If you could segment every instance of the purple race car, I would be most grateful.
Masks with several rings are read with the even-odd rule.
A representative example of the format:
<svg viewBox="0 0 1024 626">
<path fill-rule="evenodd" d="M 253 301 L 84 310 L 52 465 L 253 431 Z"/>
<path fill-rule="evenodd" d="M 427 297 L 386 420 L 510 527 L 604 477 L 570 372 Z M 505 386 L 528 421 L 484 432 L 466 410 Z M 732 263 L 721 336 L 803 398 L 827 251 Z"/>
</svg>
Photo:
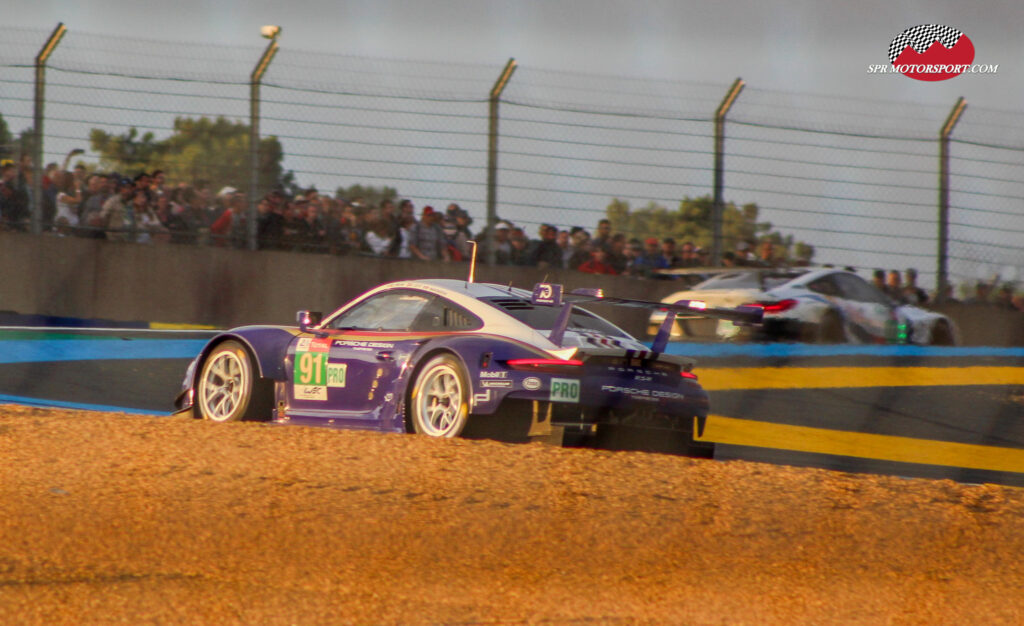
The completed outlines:
<svg viewBox="0 0 1024 626">
<path fill-rule="evenodd" d="M 537 439 L 610 442 L 618 433 L 649 433 L 659 440 L 677 438 L 676 451 L 708 456 L 708 445 L 693 441 L 694 422 L 701 433 L 708 410 L 708 397 L 692 371 L 693 360 L 663 353 L 675 312 L 698 312 L 743 323 L 759 323 L 762 313 L 759 308 L 709 309 L 696 300 L 670 304 L 605 297 L 593 289 L 563 295 L 561 285 L 541 284 L 532 292 L 500 285 L 437 279 L 393 282 L 371 290 L 320 321 L 320 314 L 299 311 L 299 327 L 249 326 L 226 331 L 212 339 L 190 365 L 176 403 L 178 411 L 214 421 L 267 420 L 275 422 L 425 434 L 438 437 L 472 436 L 517 441 Z M 608 321 L 577 305 L 590 301 L 667 310 L 665 329 L 649 348 Z"/>
</svg>

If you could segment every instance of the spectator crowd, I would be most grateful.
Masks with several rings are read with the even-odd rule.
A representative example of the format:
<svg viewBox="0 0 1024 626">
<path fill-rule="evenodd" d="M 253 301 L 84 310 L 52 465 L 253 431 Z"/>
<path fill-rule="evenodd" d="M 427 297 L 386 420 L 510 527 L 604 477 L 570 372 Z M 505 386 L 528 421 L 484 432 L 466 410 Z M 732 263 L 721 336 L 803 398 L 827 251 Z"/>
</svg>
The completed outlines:
<svg viewBox="0 0 1024 626">
<path fill-rule="evenodd" d="M 479 241 L 481 260 L 493 257 L 495 264 L 572 270 L 595 274 L 666 278 L 689 268 L 709 268 L 711 252 L 688 241 L 678 242 L 671 237 L 628 238 L 625 234 L 612 232 L 611 221 L 602 218 L 593 234 L 579 226 L 562 230 L 550 224 L 541 224 L 532 240 L 524 229 L 502 219 L 494 227 L 493 250 L 487 249 L 488 233 L 472 231 L 473 219 L 455 202 L 440 211 L 431 206 L 416 207 L 410 199 L 384 200 L 373 206 L 362 197 L 346 198 L 322 194 L 314 188 L 289 196 L 281 189 L 274 190 L 258 200 L 256 232 L 259 249 L 365 255 L 428 261 L 468 261 L 473 252 L 469 241 Z M 142 172 L 130 178 L 117 174 L 89 173 L 82 163 L 68 171 L 70 153 L 61 168 L 54 162 L 45 167 L 41 183 L 44 228 L 59 235 L 148 243 L 202 244 L 244 248 L 248 240 L 248 200 L 245 194 L 228 185 L 215 191 L 208 182 L 169 184 L 163 171 Z M 0 163 L 0 229 L 25 231 L 29 229 L 33 172 L 30 156 Z M 722 264 L 727 267 L 777 267 L 785 265 L 806 265 L 805 259 L 790 263 L 786 251 L 769 239 L 736 242 L 734 249 L 723 253 Z M 875 270 L 874 284 L 896 301 L 921 305 L 929 303 L 929 295 L 916 284 L 917 272 L 910 268 L 907 272 Z M 1024 302 L 1006 285 L 993 296 L 991 286 L 968 300 L 1024 309 Z"/>
</svg>

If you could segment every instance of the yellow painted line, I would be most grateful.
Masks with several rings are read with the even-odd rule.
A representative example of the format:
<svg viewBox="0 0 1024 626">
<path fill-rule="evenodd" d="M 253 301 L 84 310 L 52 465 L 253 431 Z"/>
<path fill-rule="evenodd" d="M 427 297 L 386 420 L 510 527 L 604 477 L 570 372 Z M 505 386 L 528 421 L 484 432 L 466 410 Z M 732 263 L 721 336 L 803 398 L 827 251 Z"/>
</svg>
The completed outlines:
<svg viewBox="0 0 1024 626">
<path fill-rule="evenodd" d="M 870 459 L 995 471 L 1024 473 L 1024 449 L 1019 449 L 928 440 L 905 437 L 851 432 L 781 424 L 710 415 L 701 441 Z"/>
<path fill-rule="evenodd" d="M 175 323 L 170 323 L 150 322 L 149 325 L 150 329 L 159 330 L 213 330 L 217 328 L 211 325 Z"/>
<path fill-rule="evenodd" d="M 858 387 L 952 386 L 959 385 L 1024 385 L 1024 367 L 986 366 L 970 366 L 966 367 L 819 367 L 751 368 L 711 368 L 700 370 L 700 382 L 706 390 L 752 389 L 796 389 Z"/>
</svg>

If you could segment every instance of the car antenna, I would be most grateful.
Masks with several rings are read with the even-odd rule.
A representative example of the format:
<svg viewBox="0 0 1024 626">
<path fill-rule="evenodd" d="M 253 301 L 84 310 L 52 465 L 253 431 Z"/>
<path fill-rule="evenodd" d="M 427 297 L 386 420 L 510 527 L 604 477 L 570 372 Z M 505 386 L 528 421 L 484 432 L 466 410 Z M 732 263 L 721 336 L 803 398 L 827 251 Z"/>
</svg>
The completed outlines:
<svg viewBox="0 0 1024 626">
<path fill-rule="evenodd" d="M 467 240 L 466 244 L 471 244 L 472 246 L 470 265 L 469 274 L 467 282 L 467 286 L 472 283 L 474 283 L 476 262 L 477 254 L 477 242 L 472 240 Z"/>
</svg>

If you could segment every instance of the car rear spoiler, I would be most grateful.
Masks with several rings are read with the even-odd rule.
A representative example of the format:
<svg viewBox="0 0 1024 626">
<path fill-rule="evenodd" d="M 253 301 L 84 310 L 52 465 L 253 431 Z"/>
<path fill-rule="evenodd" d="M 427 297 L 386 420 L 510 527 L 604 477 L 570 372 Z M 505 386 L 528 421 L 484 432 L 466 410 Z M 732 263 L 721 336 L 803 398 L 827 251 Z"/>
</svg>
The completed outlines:
<svg viewBox="0 0 1024 626">
<path fill-rule="evenodd" d="M 686 313 L 729 320 L 738 325 L 757 325 L 762 323 L 764 311 L 760 306 L 742 306 L 729 308 L 709 307 L 705 302 L 698 300 L 680 300 L 673 303 L 669 303 L 605 296 L 601 289 L 577 289 L 567 294 L 563 294 L 563 285 L 548 283 L 537 283 L 530 298 L 533 305 L 563 307 L 548 339 L 557 345 L 562 345 L 562 340 L 570 319 L 573 305 L 585 303 L 599 303 L 664 311 L 666 316 L 652 344 L 652 351 L 660 353 L 665 351 L 676 315 L 680 313 Z"/>
<path fill-rule="evenodd" d="M 617 359 L 653 359 L 665 363 L 670 363 L 678 366 L 681 371 L 690 372 L 696 364 L 696 360 L 690 357 L 647 351 L 617 348 L 603 348 L 588 347 L 577 350 L 576 354 L 583 358 L 590 357 L 609 357 Z"/>
</svg>

